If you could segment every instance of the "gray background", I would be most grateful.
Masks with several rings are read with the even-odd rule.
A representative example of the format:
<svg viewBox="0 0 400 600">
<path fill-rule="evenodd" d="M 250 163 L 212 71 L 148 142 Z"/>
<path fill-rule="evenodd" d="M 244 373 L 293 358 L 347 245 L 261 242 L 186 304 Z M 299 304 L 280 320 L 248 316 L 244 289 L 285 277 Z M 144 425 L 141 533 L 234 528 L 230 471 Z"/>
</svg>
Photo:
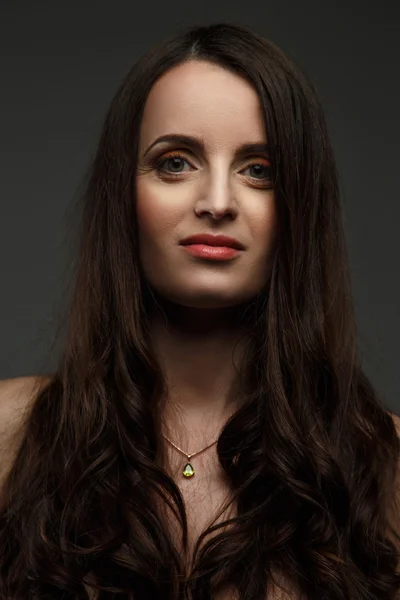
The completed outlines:
<svg viewBox="0 0 400 600">
<path fill-rule="evenodd" d="M 311 76 L 323 101 L 341 176 L 345 229 L 349 248 L 360 345 L 366 371 L 390 408 L 400 414 L 399 337 L 400 332 L 399 239 L 400 192 L 400 83 L 400 3 L 396 0 L 375 2 L 325 2 L 305 0 L 200 2 L 67 1 L 0 1 L 1 91 L 0 263 L 1 273 L 0 308 L 0 379 L 51 371 L 57 351 L 49 351 L 58 317 L 63 308 L 65 275 L 69 256 L 66 241 L 69 208 L 79 195 L 81 181 L 95 148 L 104 113 L 123 76 L 142 53 L 181 26 L 226 21 L 250 26 L 282 47 Z"/>
</svg>

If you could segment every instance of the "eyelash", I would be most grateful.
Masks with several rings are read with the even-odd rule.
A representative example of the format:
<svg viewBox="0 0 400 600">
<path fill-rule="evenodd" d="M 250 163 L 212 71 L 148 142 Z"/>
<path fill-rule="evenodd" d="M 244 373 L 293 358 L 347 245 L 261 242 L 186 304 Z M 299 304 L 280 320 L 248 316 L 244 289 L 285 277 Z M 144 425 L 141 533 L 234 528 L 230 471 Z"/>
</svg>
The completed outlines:
<svg viewBox="0 0 400 600">
<path fill-rule="evenodd" d="M 182 172 L 178 173 L 168 172 L 168 174 L 162 165 L 167 161 L 175 158 L 179 158 L 185 160 L 183 161 L 189 162 L 187 158 L 182 154 L 177 152 L 166 155 L 168 156 L 164 155 L 157 159 L 156 160 L 154 166 L 157 173 L 160 177 L 163 175 L 167 175 L 168 178 L 177 178 L 181 176 Z M 262 166 L 267 169 L 271 169 L 269 166 L 261 162 L 254 162 L 248 165 L 247 165 L 246 169 L 252 166 Z M 250 177 L 250 179 L 257 181 L 261 181 L 266 180 L 272 184 L 271 178 L 266 177 L 259 179 Z"/>
</svg>

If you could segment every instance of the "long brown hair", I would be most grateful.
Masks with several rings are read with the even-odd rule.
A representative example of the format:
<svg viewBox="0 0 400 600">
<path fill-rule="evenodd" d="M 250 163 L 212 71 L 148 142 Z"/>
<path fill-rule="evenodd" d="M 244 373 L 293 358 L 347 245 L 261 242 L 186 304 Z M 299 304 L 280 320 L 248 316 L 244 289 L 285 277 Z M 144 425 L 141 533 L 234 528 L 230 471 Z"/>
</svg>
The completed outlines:
<svg viewBox="0 0 400 600">
<path fill-rule="evenodd" d="M 274 569 L 292 579 L 304 597 L 315 600 L 390 600 L 400 590 L 394 525 L 391 521 L 400 448 L 391 415 L 361 367 L 341 209 L 338 174 L 321 104 L 312 83 L 282 50 L 259 34 L 233 24 L 222 23 L 183 30 L 151 50 L 133 66 L 110 104 L 82 199 L 80 237 L 65 320 L 66 332 L 57 369 L 46 387 L 37 394 L 24 422 L 24 433 L 15 462 L 5 484 L 0 517 L 0 597 L 8 600 L 88 598 L 83 583 L 99 588 L 99 598 L 172 599 L 207 600 L 221 583 L 234 584 L 242 600 L 263 600 Z M 209 60 L 247 79 L 259 94 L 269 141 L 280 232 L 269 286 L 245 307 L 251 338 L 241 370 L 248 389 L 240 407 L 225 426 L 217 444 L 218 456 L 232 486 L 238 509 L 228 528 L 200 537 L 192 571 L 186 580 L 184 560 L 174 545 L 156 506 L 160 498 L 173 509 L 181 522 L 184 545 L 187 541 L 186 515 L 179 489 L 161 466 L 162 443 L 158 401 L 165 384 L 151 344 L 148 315 L 149 294 L 139 262 L 135 205 L 135 176 L 139 128 L 146 98 L 157 78 L 172 67 L 188 60 Z"/>
</svg>

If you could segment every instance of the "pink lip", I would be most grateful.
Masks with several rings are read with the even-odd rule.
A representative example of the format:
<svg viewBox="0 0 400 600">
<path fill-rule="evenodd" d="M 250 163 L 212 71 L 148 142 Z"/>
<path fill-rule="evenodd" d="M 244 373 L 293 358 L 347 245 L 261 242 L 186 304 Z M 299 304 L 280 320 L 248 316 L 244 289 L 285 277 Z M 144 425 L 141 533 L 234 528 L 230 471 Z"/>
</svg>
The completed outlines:
<svg viewBox="0 0 400 600">
<path fill-rule="evenodd" d="M 240 250 L 231 247 L 223 246 L 212 246 L 204 244 L 188 244 L 183 246 L 184 249 L 194 256 L 200 257 L 209 260 L 221 260 L 223 261 L 232 259 L 240 253 Z"/>
<path fill-rule="evenodd" d="M 223 247 L 234 248 L 238 250 L 243 250 L 244 248 L 243 244 L 234 238 L 219 234 L 217 235 L 206 233 L 200 233 L 189 236 L 181 241 L 180 244 L 184 245 L 191 244 L 197 244 L 210 246 L 217 247 Z"/>
</svg>

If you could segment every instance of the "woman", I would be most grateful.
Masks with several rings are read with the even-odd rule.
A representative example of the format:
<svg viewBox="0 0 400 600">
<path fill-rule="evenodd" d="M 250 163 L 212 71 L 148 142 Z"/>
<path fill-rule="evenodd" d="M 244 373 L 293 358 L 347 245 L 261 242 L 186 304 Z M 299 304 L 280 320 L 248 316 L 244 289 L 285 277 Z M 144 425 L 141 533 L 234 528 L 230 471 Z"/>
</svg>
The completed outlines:
<svg viewBox="0 0 400 600">
<path fill-rule="evenodd" d="M 44 598 L 226 599 L 259 600 L 266 598 L 389 599 L 399 590 L 396 484 L 400 452 L 395 420 L 372 387 L 357 358 L 355 322 L 335 162 L 321 105 L 311 83 L 277 46 L 250 30 L 226 23 L 189 29 L 153 49 L 132 68 L 110 105 L 84 197 L 81 238 L 67 321 L 67 332 L 57 372 L 18 393 L 19 405 L 30 407 L 12 426 L 15 455 L 4 479 L 0 523 L 0 597 L 9 599 Z M 3 406 L 16 406 L 15 386 L 4 384 Z"/>
</svg>

